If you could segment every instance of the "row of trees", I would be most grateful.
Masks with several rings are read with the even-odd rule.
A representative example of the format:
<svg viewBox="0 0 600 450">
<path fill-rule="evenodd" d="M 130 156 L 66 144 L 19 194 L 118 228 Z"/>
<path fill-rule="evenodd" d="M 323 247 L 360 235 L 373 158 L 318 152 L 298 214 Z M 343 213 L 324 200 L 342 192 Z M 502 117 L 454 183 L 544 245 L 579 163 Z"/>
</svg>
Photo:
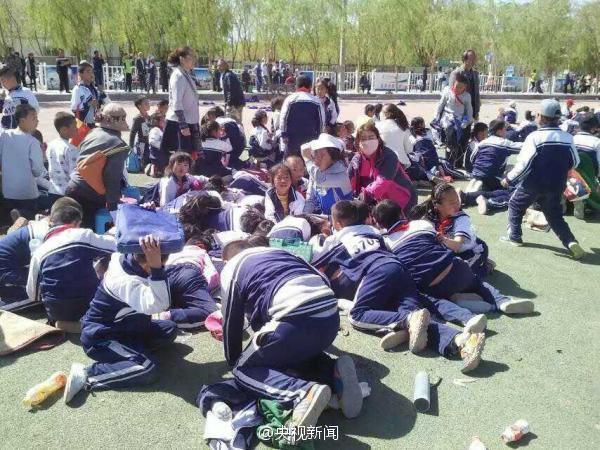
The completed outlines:
<svg viewBox="0 0 600 450">
<path fill-rule="evenodd" d="M 534 68 L 548 72 L 566 69 L 600 73 L 600 1 L 532 0 L 528 2 L 497 0 L 175 0 L 0 0 L 0 47 L 17 49 L 32 46 L 41 55 L 60 47 L 81 58 L 97 48 L 107 54 L 137 51 L 163 56 L 171 49 L 185 43 L 193 46 L 202 58 L 211 59 L 222 55 L 234 61 L 254 61 L 263 57 L 285 60 L 294 63 L 337 64 L 340 47 L 340 36 L 344 36 L 346 63 L 366 68 L 370 66 L 434 66 L 439 59 L 457 60 L 465 48 L 474 48 L 482 56 L 490 51 L 494 56 L 494 65 L 499 68 L 511 63 L 526 71 Z"/>
</svg>

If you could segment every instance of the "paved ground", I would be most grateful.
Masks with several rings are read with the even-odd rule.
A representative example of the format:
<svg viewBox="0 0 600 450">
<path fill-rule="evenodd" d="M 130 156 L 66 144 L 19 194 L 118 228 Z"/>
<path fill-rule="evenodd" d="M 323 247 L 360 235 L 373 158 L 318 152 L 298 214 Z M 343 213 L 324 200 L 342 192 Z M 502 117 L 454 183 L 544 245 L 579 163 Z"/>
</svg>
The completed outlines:
<svg viewBox="0 0 600 450">
<path fill-rule="evenodd" d="M 532 433 L 520 445 L 543 449 L 600 449 L 600 359 L 600 323 L 597 306 L 600 253 L 597 217 L 584 222 L 568 217 L 568 221 L 583 247 L 591 253 L 582 263 L 569 259 L 554 235 L 525 231 L 527 246 L 520 248 L 506 247 L 497 240 L 506 227 L 506 212 L 482 218 L 471 208 L 470 213 L 481 237 L 488 242 L 492 258 L 499 264 L 489 281 L 507 294 L 534 299 L 537 313 L 525 318 L 491 317 L 483 364 L 469 376 L 478 381 L 463 387 L 454 384 L 453 379 L 465 377 L 459 372 L 459 362 L 442 358 L 430 352 L 417 356 L 407 353 L 405 346 L 390 354 L 379 350 L 376 338 L 351 330 L 344 318 L 343 325 L 349 334 L 339 333 L 332 349 L 332 353 L 347 352 L 356 359 L 360 379 L 369 382 L 373 390 L 360 417 L 350 421 L 341 419 L 335 411 L 327 411 L 318 423 L 339 426 L 340 442 L 320 441 L 315 444 L 318 449 L 459 449 L 467 447 L 471 437 L 478 434 L 490 449 L 504 448 L 498 437 L 505 426 L 522 417 L 530 422 Z M 35 412 L 27 412 L 19 403 L 27 389 L 57 370 L 68 370 L 72 361 L 89 362 L 74 338 L 49 351 L 0 359 L 1 448 L 49 447 L 76 448 L 198 448 L 204 446 L 202 439 L 204 421 L 193 402 L 201 385 L 229 377 L 221 345 L 204 333 L 179 337 L 175 347 L 158 355 L 161 379 L 152 386 L 130 392 L 101 392 L 89 397 L 81 396 L 73 407 L 67 407 L 59 401 Z M 413 378 L 419 370 L 426 370 L 439 384 L 433 391 L 433 406 L 427 414 L 417 414 L 411 405 Z M 403 108 L 409 117 L 419 114 L 430 117 L 434 107 L 433 102 L 419 102 Z M 41 128 L 48 140 L 55 136 L 48 128 L 58 104 L 42 111 Z M 342 106 L 342 118 L 351 118 L 363 105 L 345 102 Z M 486 120 L 492 119 L 498 105 L 485 103 L 481 117 Z M 520 103 L 520 112 L 534 105 Z M 32 317 L 42 319 L 41 313 L 32 313 Z M 146 182 L 140 177 L 135 177 L 137 183 Z"/>
</svg>

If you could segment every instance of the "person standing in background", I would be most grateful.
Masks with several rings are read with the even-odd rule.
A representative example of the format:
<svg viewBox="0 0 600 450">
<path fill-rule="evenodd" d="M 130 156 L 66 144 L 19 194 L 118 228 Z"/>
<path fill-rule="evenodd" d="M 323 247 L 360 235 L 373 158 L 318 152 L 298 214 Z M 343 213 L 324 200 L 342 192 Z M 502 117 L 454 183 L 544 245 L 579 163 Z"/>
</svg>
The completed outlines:
<svg viewBox="0 0 600 450">
<path fill-rule="evenodd" d="M 127 54 L 123 60 L 123 68 L 125 76 L 125 91 L 132 92 L 132 78 L 134 63 L 131 54 Z"/>
<path fill-rule="evenodd" d="M 245 105 L 245 99 L 241 84 L 236 74 L 231 71 L 226 61 L 221 58 L 218 62 L 218 69 L 223 74 L 221 82 L 225 101 L 225 111 L 227 115 L 235 120 L 238 124 L 242 124 L 242 112 Z"/>
<path fill-rule="evenodd" d="M 142 52 L 139 52 L 135 61 L 135 66 L 137 74 L 139 88 L 142 92 L 146 90 L 146 75 L 147 73 L 146 68 L 146 64 Z"/>
<path fill-rule="evenodd" d="M 98 50 L 94 51 L 92 61 L 94 77 L 96 86 L 103 88 L 104 82 L 103 72 L 104 60 Z"/>
<path fill-rule="evenodd" d="M 59 49 L 59 53 L 56 59 L 56 69 L 59 79 L 59 92 L 65 91 L 66 93 L 70 93 L 69 78 L 69 69 L 71 65 L 70 58 L 65 57 L 64 49 Z"/>
<path fill-rule="evenodd" d="M 479 72 L 474 69 L 477 62 L 477 56 L 474 50 L 469 49 L 463 53 L 462 60 L 463 60 L 463 64 L 450 73 L 449 85 L 453 86 L 456 80 L 456 77 L 459 73 L 465 76 L 467 80 L 466 91 L 471 97 L 471 104 L 473 113 L 473 117 L 475 121 L 479 120 L 479 113 L 481 105 L 479 90 Z M 470 133 L 470 127 L 468 131 Z"/>
<path fill-rule="evenodd" d="M 35 62 L 34 53 L 30 52 L 26 61 L 26 73 L 29 78 L 29 82 L 28 85 L 33 87 L 34 90 L 37 91 L 36 69 Z"/>
<path fill-rule="evenodd" d="M 169 69 L 168 64 L 166 58 L 162 58 L 159 65 L 159 74 L 161 87 L 161 91 L 164 92 L 168 92 L 169 76 Z"/>
<path fill-rule="evenodd" d="M 150 55 L 148 62 L 147 68 L 148 78 L 148 83 L 146 87 L 147 94 L 151 89 L 154 95 L 156 92 L 156 79 L 157 69 L 154 57 Z"/>
</svg>

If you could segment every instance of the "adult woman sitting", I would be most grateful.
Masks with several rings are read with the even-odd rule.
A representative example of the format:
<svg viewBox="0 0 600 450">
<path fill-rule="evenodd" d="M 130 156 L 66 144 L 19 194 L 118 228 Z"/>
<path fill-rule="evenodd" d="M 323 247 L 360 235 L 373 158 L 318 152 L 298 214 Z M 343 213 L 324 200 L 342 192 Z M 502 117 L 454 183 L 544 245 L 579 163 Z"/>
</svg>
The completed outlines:
<svg viewBox="0 0 600 450">
<path fill-rule="evenodd" d="M 196 81 L 192 74 L 193 69 L 196 58 L 193 51 L 190 47 L 186 46 L 177 49 L 170 55 L 168 61 L 174 67 L 169 80 L 169 104 L 166 116 L 166 123 L 160 150 L 166 153 L 166 160 L 168 160 L 170 152 L 182 150 L 191 154 L 199 150 L 199 115 L 198 96 L 196 88 Z"/>
<path fill-rule="evenodd" d="M 121 136 L 121 132 L 129 130 L 126 120 L 126 113 L 123 108 L 113 103 L 109 103 L 102 108 L 99 125 L 89 132 L 79 146 L 80 152 L 78 158 L 78 165 L 96 152 L 100 151 L 106 154 L 106 162 L 102 171 L 102 186 L 92 186 L 81 174 L 79 168 L 74 171 L 65 192 L 66 195 L 76 200 L 82 205 L 84 216 L 83 224 L 91 227 L 94 222 L 94 214 L 98 209 L 107 207 L 113 216 L 121 197 L 121 192 L 124 176 L 124 165 L 128 155 L 129 148 Z"/>
<path fill-rule="evenodd" d="M 304 214 L 313 213 L 330 214 L 332 206 L 340 200 L 352 200 L 352 189 L 344 161 L 344 145 L 341 140 L 323 132 L 318 138 L 302 146 L 302 154 L 306 162 L 306 166 L 309 174 L 309 181 L 304 209 Z"/>
<path fill-rule="evenodd" d="M 412 152 L 413 147 L 410 140 L 410 133 L 409 124 L 405 115 L 395 104 L 386 104 L 382 110 L 383 120 L 376 122 L 376 126 L 385 145 L 396 153 L 401 164 L 406 168 L 410 166 L 411 162 L 408 155 Z"/>
<path fill-rule="evenodd" d="M 350 178 L 354 196 L 359 196 L 368 203 L 378 202 L 385 199 L 390 199 L 400 206 L 406 214 L 417 204 L 417 194 L 410 180 L 399 161 L 396 153 L 384 145 L 383 141 L 376 126 L 373 122 L 368 122 L 357 128 L 356 141 L 359 150 L 352 159 L 348 168 L 348 174 Z"/>
</svg>

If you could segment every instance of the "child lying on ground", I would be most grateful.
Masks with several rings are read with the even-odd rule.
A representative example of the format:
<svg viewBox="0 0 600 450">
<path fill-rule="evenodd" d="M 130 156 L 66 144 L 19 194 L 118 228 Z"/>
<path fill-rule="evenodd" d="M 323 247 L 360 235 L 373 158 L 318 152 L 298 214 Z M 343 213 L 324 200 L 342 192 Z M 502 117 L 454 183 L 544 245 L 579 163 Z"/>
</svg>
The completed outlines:
<svg viewBox="0 0 600 450">
<path fill-rule="evenodd" d="M 359 207 L 353 201 L 340 201 L 332 209 L 333 226 L 337 232 L 328 239 L 332 241 L 328 250 L 312 263 L 330 279 L 332 288 L 338 298 L 354 298 L 353 305 L 349 312 L 349 322 L 360 331 L 384 331 L 385 335 L 379 343 L 383 349 L 393 348 L 404 341 L 408 332 L 409 350 L 416 354 L 428 346 L 444 355 L 460 352 L 463 359 L 463 373 L 476 368 L 479 363 L 485 340 L 484 332 L 486 321 L 485 315 L 475 315 L 446 300 L 430 301 L 419 294 L 410 274 L 406 272 L 399 260 L 389 253 L 378 230 L 361 222 Z M 465 332 L 461 333 L 455 329 L 444 325 L 444 319 L 458 320 L 465 324 Z"/>
<path fill-rule="evenodd" d="M 395 204 L 385 201 L 378 204 L 375 208 L 373 215 L 379 227 L 387 230 L 386 243 L 392 252 L 396 255 L 411 274 L 420 291 L 435 298 L 449 299 L 460 304 L 471 304 L 461 302 L 462 297 L 454 294 L 470 293 L 479 295 L 487 305 L 478 312 L 499 311 L 509 314 L 525 314 L 533 312 L 534 303 L 529 300 L 518 299 L 503 295 L 496 289 L 487 283 L 483 283 L 473 272 L 467 263 L 458 257 L 438 240 L 438 236 L 432 223 L 426 220 L 414 220 L 409 222 L 402 216 L 401 211 Z"/>
</svg>

